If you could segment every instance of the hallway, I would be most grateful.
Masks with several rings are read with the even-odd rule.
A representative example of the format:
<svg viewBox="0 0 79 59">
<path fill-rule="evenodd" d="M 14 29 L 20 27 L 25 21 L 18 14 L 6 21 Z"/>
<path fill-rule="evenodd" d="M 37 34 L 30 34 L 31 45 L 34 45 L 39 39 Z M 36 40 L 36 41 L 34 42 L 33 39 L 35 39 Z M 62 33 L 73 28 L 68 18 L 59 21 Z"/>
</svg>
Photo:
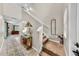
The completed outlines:
<svg viewBox="0 0 79 59">
<path fill-rule="evenodd" d="M 78 29 L 79 31 L 79 25 L 78 27 L 79 23 L 78 24 L 79 20 L 79 10 L 78 12 L 79 8 L 79 4 L 73 3 L 75 4 L 68 3 L 70 4 L 60 3 L 56 4 L 52 3 L 25 3 L 21 4 L 23 3 L 17 4 L 19 3 L 13 4 L 14 3 L 8 4 L 10 3 L 3 3 L 5 4 L 0 4 L 0 56 L 39 56 L 41 51 L 43 51 L 42 54 L 43 52 L 42 56 L 47 56 L 45 55 L 54 56 L 75 56 L 79 55 L 78 46 L 77 48 L 76 44 L 79 45 L 79 34 L 77 33 L 79 33 Z M 44 42 L 46 42 L 44 41 L 48 39 L 52 41 L 48 41 L 44 46 L 43 43 Z M 62 43 L 63 45 L 58 44 L 58 43 Z M 60 38 L 62 40 L 56 40 Z M 29 49 L 30 50 L 27 50 L 26 47 Z M 76 53 L 76 54 L 73 52 L 74 50 Z M 32 49 L 30 49 L 28 48 L 30 48 Z"/>
</svg>

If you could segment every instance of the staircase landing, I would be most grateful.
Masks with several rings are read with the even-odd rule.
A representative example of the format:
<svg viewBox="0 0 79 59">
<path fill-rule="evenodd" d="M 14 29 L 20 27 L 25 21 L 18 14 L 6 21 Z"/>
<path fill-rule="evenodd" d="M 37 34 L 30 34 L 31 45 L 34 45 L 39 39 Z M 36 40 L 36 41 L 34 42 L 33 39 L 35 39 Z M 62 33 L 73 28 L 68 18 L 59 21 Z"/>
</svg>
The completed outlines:
<svg viewBox="0 0 79 59">
<path fill-rule="evenodd" d="M 44 43 L 43 49 L 41 53 L 42 56 L 48 55 L 53 56 L 65 56 L 64 46 L 63 45 L 52 41 L 48 41 L 45 45 Z M 42 55 L 42 52 L 45 52 L 46 54 L 43 53 Z"/>
</svg>

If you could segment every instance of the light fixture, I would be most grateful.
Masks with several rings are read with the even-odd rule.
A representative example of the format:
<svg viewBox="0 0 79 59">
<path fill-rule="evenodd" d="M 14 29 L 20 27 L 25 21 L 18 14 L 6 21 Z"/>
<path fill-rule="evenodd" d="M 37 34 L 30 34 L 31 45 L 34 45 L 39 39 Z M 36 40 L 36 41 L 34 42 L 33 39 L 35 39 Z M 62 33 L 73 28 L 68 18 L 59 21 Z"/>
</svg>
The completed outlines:
<svg viewBox="0 0 79 59">
<path fill-rule="evenodd" d="M 32 10 L 31 6 L 30 8 L 29 6 L 29 10 Z"/>
<path fill-rule="evenodd" d="M 25 9 L 28 11 L 32 11 L 32 8 L 30 7 Z"/>
<path fill-rule="evenodd" d="M 29 11 L 29 8 L 26 8 L 27 11 Z"/>
<path fill-rule="evenodd" d="M 31 11 L 32 9 L 29 4 L 24 4 L 24 6 L 23 6 L 27 11 Z"/>
</svg>

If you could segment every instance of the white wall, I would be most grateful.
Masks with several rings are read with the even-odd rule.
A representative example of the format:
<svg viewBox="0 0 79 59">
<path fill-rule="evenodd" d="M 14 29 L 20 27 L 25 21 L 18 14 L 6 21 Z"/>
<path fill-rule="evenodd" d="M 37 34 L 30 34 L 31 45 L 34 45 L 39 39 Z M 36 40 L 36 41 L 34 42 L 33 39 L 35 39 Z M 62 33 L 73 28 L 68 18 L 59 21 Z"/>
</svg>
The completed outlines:
<svg viewBox="0 0 79 59">
<path fill-rule="evenodd" d="M 77 12 L 76 14 L 77 10 L 77 6 L 74 2 L 73 4 L 67 4 L 66 7 L 64 14 L 64 45 L 66 53 L 66 55 L 70 55 L 70 56 L 74 55 L 72 52 L 73 49 L 75 49 L 74 44 L 76 43 L 77 39 Z"/>
<path fill-rule="evenodd" d="M 37 48 L 39 48 L 38 52 L 39 50 L 39 54 L 42 50 L 43 44 L 43 26 L 41 26 L 37 29 L 38 35 L 38 40 L 40 43 L 39 42 L 39 47 Z"/>
<path fill-rule="evenodd" d="M 5 26 L 4 21 L 2 16 L 0 14 L 0 48 L 2 48 L 2 45 L 4 41 L 5 33 Z"/>
<path fill-rule="evenodd" d="M 2 4 L 0 4 L 0 15 L 2 11 Z"/>
<path fill-rule="evenodd" d="M 2 15 L 3 8 L 2 10 L 2 8 L 3 4 L 0 4 L 0 49 L 3 42 L 4 36 L 5 33 L 4 32 L 4 21 Z"/>
<path fill-rule="evenodd" d="M 68 19 L 69 21 L 68 16 L 68 10 L 67 5 L 64 12 L 64 47 L 66 55 L 69 55 L 69 45 L 68 32 Z"/>
<path fill-rule="evenodd" d="M 46 4 L 40 3 L 42 4 L 37 3 L 39 4 L 32 4 L 32 6 L 30 6 L 34 9 L 30 12 L 32 13 L 37 17 L 41 20 L 39 21 L 41 21 L 45 24 L 48 25 L 49 29 L 49 34 L 51 35 L 51 19 L 55 18 L 56 20 L 56 34 L 57 34 L 61 35 L 59 34 L 63 33 L 63 22 L 64 8 L 64 4 L 57 4 L 49 3 L 51 4 L 47 3 L 49 4 L 44 3 Z M 53 36 L 51 36 L 51 37 L 52 37 Z"/>
<path fill-rule="evenodd" d="M 4 5 L 0 4 L 0 28 L 2 28 L 2 25 L 1 25 L 3 21 L 2 16 L 2 6 Z M 0 33 L 1 31 L 3 29 L 0 29 Z"/>
<path fill-rule="evenodd" d="M 44 32 L 49 39 L 49 34 L 50 36 L 49 32 L 49 28 L 43 25 L 43 34 Z"/>
<path fill-rule="evenodd" d="M 77 41 L 79 44 L 79 3 L 77 3 Z"/>
<path fill-rule="evenodd" d="M 74 46 L 75 42 L 76 44 L 77 38 L 77 12 L 76 14 L 77 10 L 77 6 L 74 2 L 74 4 L 69 4 L 69 32 L 68 30 L 69 34 L 69 38 L 68 36 L 69 40 L 69 55 L 73 55 L 72 50 L 75 49 Z"/>
<path fill-rule="evenodd" d="M 57 35 L 61 35 L 63 32 L 63 19 L 62 15 L 60 16 L 54 16 L 54 17 L 56 20 L 56 33 Z M 49 22 L 48 26 L 49 24 L 49 29 L 51 37 L 53 37 L 53 35 L 51 35 L 51 19 L 54 19 L 52 18 L 51 17 L 49 21 L 47 22 Z M 53 15 L 51 16 L 53 17 Z"/>
<path fill-rule="evenodd" d="M 21 10 L 22 12 L 22 10 L 20 6 L 18 6 L 18 4 L 13 3 L 15 4 L 9 3 L 8 4 L 6 3 L 4 4 L 3 5 L 3 15 L 8 15 L 6 16 L 14 17 L 18 19 L 23 19 L 21 18 L 22 16 Z"/>
</svg>

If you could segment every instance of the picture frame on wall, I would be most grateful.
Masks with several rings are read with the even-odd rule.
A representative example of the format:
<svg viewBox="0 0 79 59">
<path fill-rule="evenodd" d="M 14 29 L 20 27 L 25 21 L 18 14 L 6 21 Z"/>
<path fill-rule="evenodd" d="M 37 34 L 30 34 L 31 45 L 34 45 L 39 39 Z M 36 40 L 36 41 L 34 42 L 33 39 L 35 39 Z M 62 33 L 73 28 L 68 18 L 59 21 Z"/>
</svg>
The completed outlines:
<svg viewBox="0 0 79 59">
<path fill-rule="evenodd" d="M 56 19 L 52 19 L 51 22 L 51 35 L 56 35 Z"/>
</svg>

